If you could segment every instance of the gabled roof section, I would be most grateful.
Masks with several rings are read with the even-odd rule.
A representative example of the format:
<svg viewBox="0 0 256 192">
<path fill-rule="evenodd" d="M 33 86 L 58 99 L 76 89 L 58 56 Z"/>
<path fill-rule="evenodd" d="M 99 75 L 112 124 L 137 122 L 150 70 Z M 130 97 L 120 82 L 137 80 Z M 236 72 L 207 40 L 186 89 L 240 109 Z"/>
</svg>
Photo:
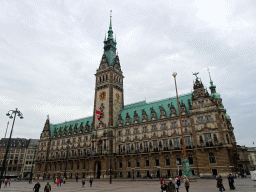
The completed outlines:
<svg viewBox="0 0 256 192">
<path fill-rule="evenodd" d="M 145 101 L 143 101 L 127 105 L 125 105 L 123 109 L 120 110 L 119 115 L 120 113 L 123 120 L 123 125 L 127 124 L 126 123 L 126 114 L 128 113 L 131 119 L 131 124 L 135 123 L 134 122 L 134 113 L 135 109 L 139 117 L 139 123 L 143 122 L 142 121 L 142 112 L 143 108 L 144 110 L 147 114 L 147 121 L 151 121 L 151 108 L 152 106 L 155 111 L 157 120 L 160 119 L 160 110 L 159 106 L 162 106 L 164 109 L 166 113 L 166 118 L 169 118 L 170 116 L 170 108 L 171 104 L 173 105 L 176 110 L 176 114 L 178 115 L 178 108 L 177 101 L 176 97 L 173 97 L 169 98 L 152 102 L 148 103 Z M 186 94 L 184 95 L 179 96 L 179 99 L 180 103 L 184 103 L 187 111 L 189 114 L 189 99 L 192 105 L 192 94 Z"/>
<path fill-rule="evenodd" d="M 82 122 L 83 126 L 83 132 L 85 131 L 85 127 L 88 121 L 89 127 L 90 125 L 89 131 L 91 131 L 91 125 L 93 121 L 93 117 L 91 116 L 92 117 L 87 117 L 71 121 L 61 123 L 57 124 L 50 124 L 50 135 L 51 139 L 54 135 L 54 133 L 55 129 L 57 132 L 61 130 L 63 135 L 63 131 L 65 127 L 69 128 L 71 125 L 72 129 L 72 135 L 74 132 L 74 128 L 77 123 L 78 128 L 81 124 Z"/>
</svg>

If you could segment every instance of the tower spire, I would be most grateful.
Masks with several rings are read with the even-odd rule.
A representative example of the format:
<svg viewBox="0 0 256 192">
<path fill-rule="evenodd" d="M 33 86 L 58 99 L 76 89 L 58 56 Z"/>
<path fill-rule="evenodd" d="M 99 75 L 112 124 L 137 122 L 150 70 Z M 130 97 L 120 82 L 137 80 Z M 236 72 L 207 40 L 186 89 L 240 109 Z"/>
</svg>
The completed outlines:
<svg viewBox="0 0 256 192">
<path fill-rule="evenodd" d="M 210 84 L 211 84 L 209 88 L 210 88 L 211 92 L 211 93 L 210 97 L 213 98 L 220 98 L 220 93 L 219 95 L 216 91 L 216 86 L 214 85 L 212 80 L 211 77 L 210 72 L 208 67 L 207 71 L 208 70 L 210 80 Z"/>
</svg>

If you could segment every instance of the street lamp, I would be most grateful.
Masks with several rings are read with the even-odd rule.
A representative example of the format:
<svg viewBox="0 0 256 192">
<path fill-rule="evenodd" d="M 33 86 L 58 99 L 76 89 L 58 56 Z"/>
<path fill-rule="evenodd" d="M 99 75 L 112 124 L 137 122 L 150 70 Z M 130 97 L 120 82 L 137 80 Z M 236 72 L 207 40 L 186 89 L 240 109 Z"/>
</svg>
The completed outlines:
<svg viewBox="0 0 256 192">
<path fill-rule="evenodd" d="M 68 179 L 67 178 L 66 173 L 67 169 L 68 155 L 68 150 L 70 142 L 70 140 L 67 140 L 67 145 L 66 158 L 65 167 L 64 178 Z"/>
<path fill-rule="evenodd" d="M 136 169 L 132 168 L 131 167 L 133 174 L 133 181 L 134 179 L 134 170 Z"/>
<path fill-rule="evenodd" d="M 188 177 L 192 177 L 192 173 L 189 166 L 189 162 L 187 158 L 186 151 L 185 142 L 183 130 L 181 116 L 181 112 L 180 107 L 178 94 L 177 87 L 176 79 L 177 73 L 175 72 L 171 75 L 173 75 L 175 83 L 176 92 L 177 102 L 179 114 L 180 125 L 181 129 L 182 142 L 183 148 L 183 152 L 184 156 L 183 165 L 184 169 L 182 174 L 188 176 Z"/>
<path fill-rule="evenodd" d="M 4 160 L 2 166 L 0 178 L 0 189 L 1 187 L 2 182 L 3 178 L 3 175 L 6 169 L 6 161 L 9 150 L 12 134 L 15 121 L 16 115 L 19 115 L 17 116 L 21 118 L 19 119 L 23 119 L 23 115 L 19 110 L 18 112 L 18 108 L 14 109 L 16 110 L 9 110 L 7 114 L 6 115 L 11 119 L 13 118 L 13 114 L 14 116 L 11 132 L 10 131 L 10 136 L 8 142 L 6 152 L 4 158 Z"/>
</svg>

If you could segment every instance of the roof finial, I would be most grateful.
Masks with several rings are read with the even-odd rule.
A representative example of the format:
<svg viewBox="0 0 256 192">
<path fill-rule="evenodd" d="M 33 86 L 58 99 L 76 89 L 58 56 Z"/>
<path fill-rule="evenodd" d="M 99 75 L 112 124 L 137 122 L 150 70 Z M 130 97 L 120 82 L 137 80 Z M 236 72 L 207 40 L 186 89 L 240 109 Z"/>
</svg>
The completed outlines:
<svg viewBox="0 0 256 192">
<path fill-rule="evenodd" d="M 198 80 L 197 74 L 198 76 L 199 72 L 196 72 L 192 74 L 196 76 L 196 80 Z"/>
<path fill-rule="evenodd" d="M 106 31 L 105 33 L 105 37 L 104 41 L 106 41 Z"/>
<path fill-rule="evenodd" d="M 47 115 L 47 120 L 49 120 L 49 115 Z"/>
<path fill-rule="evenodd" d="M 110 10 L 110 27 L 108 27 L 112 29 L 112 25 L 111 21 L 112 17 L 112 10 Z"/>
</svg>

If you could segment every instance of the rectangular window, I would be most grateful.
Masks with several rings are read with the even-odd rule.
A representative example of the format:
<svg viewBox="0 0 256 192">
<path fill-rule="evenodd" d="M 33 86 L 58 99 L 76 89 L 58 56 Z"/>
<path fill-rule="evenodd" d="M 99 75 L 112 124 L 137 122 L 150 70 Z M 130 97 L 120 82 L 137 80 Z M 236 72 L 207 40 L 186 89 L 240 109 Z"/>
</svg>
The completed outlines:
<svg viewBox="0 0 256 192">
<path fill-rule="evenodd" d="M 207 115 L 206 117 L 205 115 L 206 122 L 208 122 L 212 121 L 211 115 Z"/>
<path fill-rule="evenodd" d="M 127 135 L 130 135 L 130 129 L 127 129 L 126 132 Z"/>
<path fill-rule="evenodd" d="M 185 145 L 186 147 L 191 146 L 191 144 L 190 137 L 185 137 Z"/>
<path fill-rule="evenodd" d="M 147 127 L 143 127 L 143 132 L 147 132 Z"/>
<path fill-rule="evenodd" d="M 173 139 L 174 141 L 174 147 L 177 148 L 179 147 L 179 138 L 175 138 Z"/>
<path fill-rule="evenodd" d="M 198 118 L 198 123 L 203 123 L 204 121 L 203 116 L 199 117 Z"/>
<path fill-rule="evenodd" d="M 122 131 L 120 131 L 118 133 L 120 137 L 122 135 Z"/>
<path fill-rule="evenodd" d="M 210 144 L 212 141 L 211 137 L 211 133 L 207 133 L 205 134 L 204 135 L 206 144 Z"/>
<path fill-rule="evenodd" d="M 188 126 L 188 121 L 186 120 L 182 120 L 182 125 L 184 126 Z"/>
<path fill-rule="evenodd" d="M 172 128 L 176 128 L 177 126 L 177 122 L 172 122 L 171 125 L 172 123 Z"/>
<path fill-rule="evenodd" d="M 154 140 L 153 142 L 153 146 L 154 148 L 158 148 L 158 144 L 157 140 Z"/>
<path fill-rule="evenodd" d="M 126 144 L 126 150 L 129 151 L 130 151 L 130 144 Z"/>
<path fill-rule="evenodd" d="M 138 128 L 134 128 L 134 133 L 139 133 L 139 132 Z"/>
<path fill-rule="evenodd" d="M 161 128 L 164 129 L 166 129 L 166 123 L 162 123 L 164 124 L 161 124 Z"/>
<path fill-rule="evenodd" d="M 135 150 L 139 150 L 139 142 L 136 142 L 135 145 Z"/>
<path fill-rule="evenodd" d="M 152 131 L 156 131 L 157 130 L 156 125 L 152 125 Z"/>
<path fill-rule="evenodd" d="M 169 140 L 165 139 L 163 141 L 163 147 L 168 147 L 168 141 Z"/>
<path fill-rule="evenodd" d="M 148 141 L 144 141 L 144 149 L 147 149 L 148 147 Z"/>
<path fill-rule="evenodd" d="M 145 166 L 149 166 L 149 159 L 147 157 L 145 160 Z"/>
</svg>

